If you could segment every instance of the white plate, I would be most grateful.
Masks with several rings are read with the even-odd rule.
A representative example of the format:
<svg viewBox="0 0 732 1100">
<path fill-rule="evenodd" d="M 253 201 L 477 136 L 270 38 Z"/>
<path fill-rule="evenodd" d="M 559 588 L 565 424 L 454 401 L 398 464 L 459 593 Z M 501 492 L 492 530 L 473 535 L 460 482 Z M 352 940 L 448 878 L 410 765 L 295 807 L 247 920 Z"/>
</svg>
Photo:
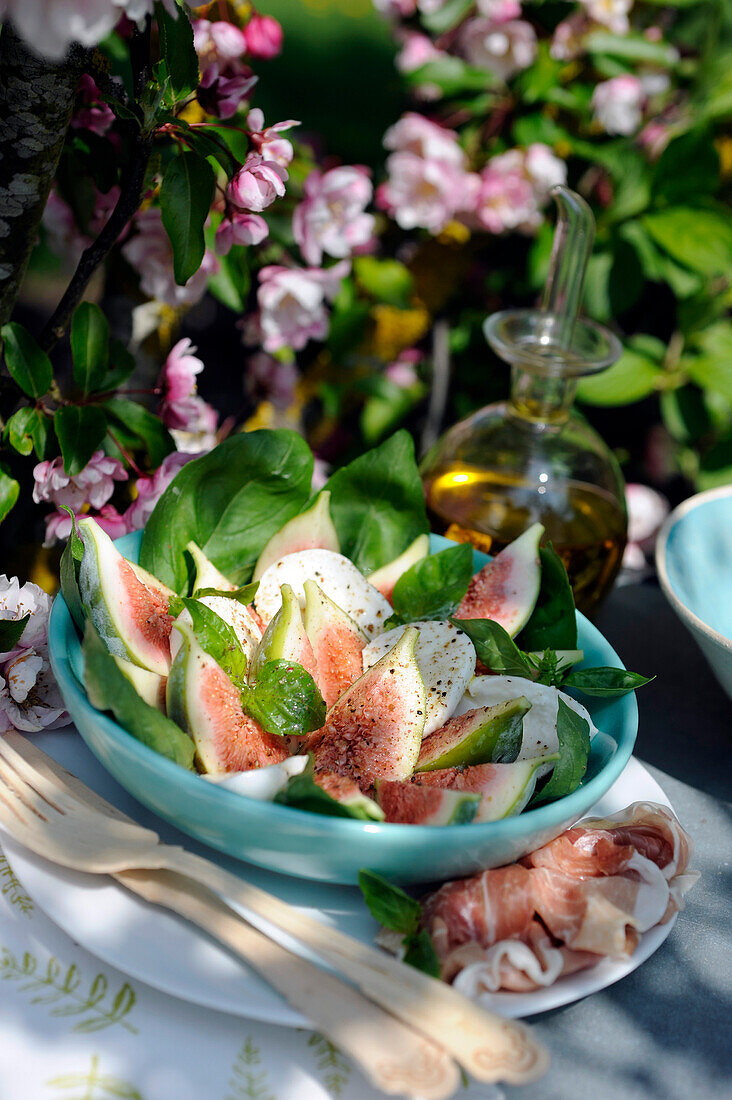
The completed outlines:
<svg viewBox="0 0 732 1100">
<path fill-rule="evenodd" d="M 110 879 L 67 871 L 34 856 L 2 833 L 2 843 L 23 886 L 33 899 L 67 934 L 93 954 L 124 973 L 155 988 L 201 1006 L 245 1017 L 287 1026 L 304 1026 L 307 1022 L 247 968 L 188 923 L 133 896 Z M 641 965 L 666 940 L 674 921 L 644 933 L 633 956 L 628 961 L 604 960 L 595 967 L 560 979 L 551 987 L 527 994 L 499 993 L 490 998 L 490 1004 L 507 1017 L 525 1017 L 564 1005 L 611 985 Z M 356 889 L 276 875 L 252 866 L 245 869 L 246 878 L 314 916 L 370 943 L 377 930 Z M 141 823 L 153 825 L 167 840 L 195 848 L 191 841 L 155 818 L 116 785 L 77 738 L 60 742 L 50 735 L 39 740 L 46 749 L 103 795 Z M 661 788 L 638 761 L 632 759 L 616 783 L 593 808 L 592 815 L 606 816 L 640 799 L 670 805 Z M 200 846 L 196 849 L 241 874 L 243 866 Z"/>
</svg>

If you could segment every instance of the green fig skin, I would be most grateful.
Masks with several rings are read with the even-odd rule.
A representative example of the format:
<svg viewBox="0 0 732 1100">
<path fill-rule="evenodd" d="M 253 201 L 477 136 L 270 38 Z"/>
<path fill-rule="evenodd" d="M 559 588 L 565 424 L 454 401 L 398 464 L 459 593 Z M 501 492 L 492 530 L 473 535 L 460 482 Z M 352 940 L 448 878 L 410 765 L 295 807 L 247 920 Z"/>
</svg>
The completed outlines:
<svg viewBox="0 0 732 1100">
<path fill-rule="evenodd" d="M 339 553 L 340 545 L 337 533 L 330 514 L 330 491 L 324 490 L 319 494 L 314 503 L 308 510 L 290 520 L 268 542 L 263 549 L 257 561 L 252 580 L 259 580 L 268 567 L 289 554 L 308 549 L 324 549 Z"/>
<path fill-rule="evenodd" d="M 370 584 L 374 586 L 391 604 L 393 590 L 397 582 L 406 571 L 429 554 L 429 536 L 421 533 L 402 554 L 370 574 L 367 578 Z"/>
<path fill-rule="evenodd" d="M 376 785 L 377 800 L 385 814 L 387 823 L 434 826 L 455 825 L 466 825 L 474 822 L 482 797 L 477 793 L 448 790 L 425 786 L 421 787 L 407 781 L 378 781 Z"/>
<path fill-rule="evenodd" d="M 557 760 L 560 754 L 555 753 L 507 764 L 489 764 L 460 768 L 451 768 L 416 774 L 413 780 L 414 785 L 452 791 L 471 792 L 479 797 L 480 802 L 474 820 L 476 824 L 498 820 L 521 813 L 530 800 L 534 792 L 539 772 L 544 766 Z"/>
<path fill-rule="evenodd" d="M 195 579 L 193 587 L 194 594 L 198 589 L 211 588 L 221 591 L 234 591 L 236 586 L 224 576 L 210 560 L 195 542 L 191 541 L 186 545 L 186 550 L 191 556 L 195 569 Z"/>
<path fill-rule="evenodd" d="M 457 619 L 485 618 L 497 621 L 513 638 L 526 625 L 537 601 L 541 583 L 541 565 L 539 553 L 539 542 L 544 532 L 543 524 L 535 523 L 506 547 L 489 562 L 472 578 L 466 594 L 455 613 Z"/>
<path fill-rule="evenodd" d="M 250 663 L 249 678 L 250 682 L 254 682 L 267 661 L 280 659 L 292 661 L 301 665 L 318 682 L 318 673 L 317 666 L 311 643 L 307 635 L 299 602 L 291 586 L 284 583 L 281 588 L 282 606 L 268 625 Z"/>
<path fill-rule="evenodd" d="M 492 706 L 481 707 L 449 720 L 446 724 L 423 740 L 415 772 L 422 772 L 447 768 L 491 763 L 498 741 L 516 741 L 520 750 L 523 719 L 532 706 L 524 695 L 519 698 Z"/>
</svg>

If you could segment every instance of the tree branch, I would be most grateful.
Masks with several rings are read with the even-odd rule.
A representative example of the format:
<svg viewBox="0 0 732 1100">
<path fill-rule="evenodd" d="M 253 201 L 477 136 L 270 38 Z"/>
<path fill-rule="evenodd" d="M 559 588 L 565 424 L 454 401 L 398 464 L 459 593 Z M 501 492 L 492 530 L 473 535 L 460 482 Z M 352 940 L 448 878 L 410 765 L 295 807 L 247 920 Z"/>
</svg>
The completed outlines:
<svg viewBox="0 0 732 1100">
<path fill-rule="evenodd" d="M 65 333 L 75 310 L 81 301 L 91 278 L 113 247 L 124 229 L 139 208 L 142 198 L 144 181 L 152 149 L 152 136 L 137 129 L 134 122 L 128 124 L 135 129 L 129 165 L 121 183 L 120 195 L 112 213 L 98 236 L 82 254 L 73 276 L 62 298 L 46 324 L 39 340 L 41 347 L 48 352 L 55 346 Z M 149 16 L 144 30 L 134 32 L 130 41 L 130 54 L 133 68 L 135 99 L 139 103 L 150 76 L 150 44 L 151 26 Z"/>
<path fill-rule="evenodd" d="M 78 48 L 72 49 L 62 64 L 52 64 L 29 51 L 8 24 L 4 25 L 0 37 L 0 212 L 0 324 L 5 323 L 11 316 L 37 235 L 42 215 L 56 170 L 73 106 L 79 79 L 88 58 L 87 52 Z"/>
</svg>

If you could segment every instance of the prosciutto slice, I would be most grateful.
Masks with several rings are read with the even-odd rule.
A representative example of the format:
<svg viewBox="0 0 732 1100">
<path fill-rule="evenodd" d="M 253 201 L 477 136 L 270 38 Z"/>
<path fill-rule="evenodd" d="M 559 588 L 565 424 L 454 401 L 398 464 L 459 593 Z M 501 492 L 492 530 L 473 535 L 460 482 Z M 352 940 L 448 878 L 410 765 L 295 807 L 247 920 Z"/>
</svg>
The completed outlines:
<svg viewBox="0 0 732 1100">
<path fill-rule="evenodd" d="M 652 803 L 636 803 L 607 819 L 587 819 L 517 863 L 446 884 L 423 901 L 423 925 L 431 934 L 440 960 L 442 976 L 469 994 L 500 989 L 526 991 L 554 983 L 562 975 L 596 964 L 604 956 L 623 958 L 632 955 L 641 934 L 683 908 L 683 896 L 699 876 L 687 870 L 692 851 L 691 841 L 669 809 Z"/>
</svg>

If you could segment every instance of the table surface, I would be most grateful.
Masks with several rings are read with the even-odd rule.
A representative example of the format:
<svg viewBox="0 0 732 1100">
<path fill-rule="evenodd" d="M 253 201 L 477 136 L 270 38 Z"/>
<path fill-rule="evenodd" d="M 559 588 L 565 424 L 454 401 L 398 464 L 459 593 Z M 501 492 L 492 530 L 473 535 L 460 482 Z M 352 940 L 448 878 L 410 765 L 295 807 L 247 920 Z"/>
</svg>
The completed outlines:
<svg viewBox="0 0 732 1100">
<path fill-rule="evenodd" d="M 512 1100 L 688 1100 L 718 1100 L 732 1091 L 732 943 L 730 901 L 732 707 L 694 644 L 653 583 L 615 589 L 597 623 L 629 668 L 658 678 L 639 693 L 640 729 L 636 752 L 662 786 L 697 845 L 693 865 L 703 873 L 667 942 L 646 964 L 617 984 L 574 1004 L 532 1019 L 533 1025 L 552 1051 L 552 1066 L 544 1080 L 530 1087 L 501 1090 L 473 1085 L 459 1094 L 467 1099 L 508 1097 Z M 377 1095 L 346 1059 L 316 1034 L 275 1027 L 202 1009 L 163 995 L 100 963 L 63 933 L 31 902 L 0 852 L 0 1008 L 0 1100 L 105 1100 L 114 1096 L 134 1100 L 292 1100 L 373 1100 Z M 67 756 L 69 731 L 61 731 L 38 739 L 49 750 Z"/>
</svg>

